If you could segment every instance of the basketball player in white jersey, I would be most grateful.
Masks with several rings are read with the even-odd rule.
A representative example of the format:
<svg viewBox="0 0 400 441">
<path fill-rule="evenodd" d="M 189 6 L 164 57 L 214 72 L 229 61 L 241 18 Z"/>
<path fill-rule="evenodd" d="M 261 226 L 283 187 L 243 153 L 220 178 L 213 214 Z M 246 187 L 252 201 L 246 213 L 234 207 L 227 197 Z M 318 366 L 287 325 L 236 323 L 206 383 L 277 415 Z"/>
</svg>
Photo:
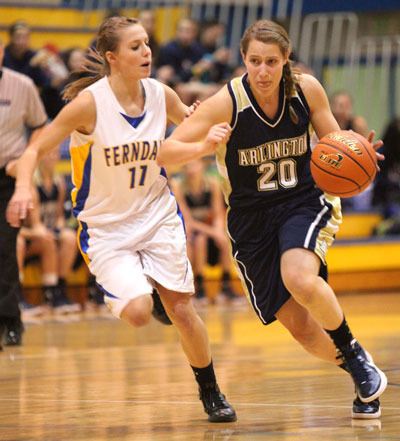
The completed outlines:
<svg viewBox="0 0 400 441">
<path fill-rule="evenodd" d="M 65 93 L 66 99 L 72 99 L 37 140 L 28 147 L 18 164 L 16 190 L 9 204 L 7 216 L 11 225 L 18 226 L 32 204 L 30 185 L 37 158 L 50 150 L 71 134 L 71 152 L 74 188 L 72 195 L 74 212 L 79 222 L 78 240 L 83 256 L 105 295 L 105 301 L 115 315 L 138 327 L 149 323 L 153 304 L 151 294 L 154 286 L 158 290 L 168 315 L 178 330 L 183 347 L 199 385 L 200 396 L 210 422 L 229 422 L 237 420 L 235 412 L 218 388 L 213 368 L 206 328 L 193 308 L 190 294 L 194 292 L 192 270 L 186 254 L 184 227 L 175 200 L 168 187 L 165 171 L 156 164 L 156 156 L 164 136 L 167 119 L 178 125 L 192 110 L 184 105 L 173 90 L 149 77 L 151 69 L 151 53 L 146 32 L 137 20 L 124 17 L 113 17 L 106 20 L 99 29 L 97 47 L 101 64 L 91 63 L 92 70 L 96 68 L 95 76 L 82 78 L 70 84 Z"/>
</svg>

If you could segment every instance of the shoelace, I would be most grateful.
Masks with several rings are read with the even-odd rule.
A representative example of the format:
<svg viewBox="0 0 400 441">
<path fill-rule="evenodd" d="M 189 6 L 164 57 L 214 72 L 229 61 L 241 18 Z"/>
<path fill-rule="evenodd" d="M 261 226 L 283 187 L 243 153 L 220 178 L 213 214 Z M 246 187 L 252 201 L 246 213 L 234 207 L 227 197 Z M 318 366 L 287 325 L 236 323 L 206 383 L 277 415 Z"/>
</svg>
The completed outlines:
<svg viewBox="0 0 400 441">
<path fill-rule="evenodd" d="M 200 398 L 205 401 L 206 407 L 207 405 L 208 410 L 214 410 L 222 409 L 227 407 L 227 403 L 225 401 L 225 396 L 218 390 L 220 389 L 210 388 L 206 388 L 200 391 Z"/>
<path fill-rule="evenodd" d="M 353 373 L 353 367 L 355 368 L 357 379 L 361 381 L 361 385 L 368 381 L 371 377 L 371 370 L 366 363 L 367 361 L 363 355 L 361 347 L 357 346 L 353 346 L 347 351 L 346 349 L 346 358 L 342 354 L 343 359 Z M 363 364 L 361 359 L 365 362 Z"/>
</svg>

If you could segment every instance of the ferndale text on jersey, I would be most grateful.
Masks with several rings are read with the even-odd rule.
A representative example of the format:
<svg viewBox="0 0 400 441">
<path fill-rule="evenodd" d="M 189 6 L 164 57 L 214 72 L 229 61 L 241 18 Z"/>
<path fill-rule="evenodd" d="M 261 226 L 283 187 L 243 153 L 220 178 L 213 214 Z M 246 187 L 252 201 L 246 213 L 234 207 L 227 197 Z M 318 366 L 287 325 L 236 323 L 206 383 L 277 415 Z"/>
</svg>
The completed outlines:
<svg viewBox="0 0 400 441">
<path fill-rule="evenodd" d="M 116 146 L 103 148 L 106 165 L 109 167 L 112 166 L 117 166 L 132 162 L 150 160 L 156 160 L 158 150 L 160 147 L 163 140 L 155 140 L 151 141 L 138 141 Z"/>
<path fill-rule="evenodd" d="M 238 149 L 239 161 L 239 165 L 244 166 L 258 165 L 270 160 L 295 156 L 300 156 L 307 152 L 307 135 L 306 133 L 298 137 L 271 141 L 255 147 L 244 149 Z"/>
</svg>

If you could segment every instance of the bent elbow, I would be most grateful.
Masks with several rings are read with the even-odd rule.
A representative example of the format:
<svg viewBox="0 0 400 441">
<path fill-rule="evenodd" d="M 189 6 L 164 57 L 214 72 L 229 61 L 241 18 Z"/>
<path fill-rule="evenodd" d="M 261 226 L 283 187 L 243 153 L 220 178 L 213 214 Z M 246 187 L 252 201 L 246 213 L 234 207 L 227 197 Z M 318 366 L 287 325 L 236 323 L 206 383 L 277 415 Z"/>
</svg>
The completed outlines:
<svg viewBox="0 0 400 441">
<path fill-rule="evenodd" d="M 157 157 L 156 158 L 156 162 L 158 166 L 163 167 L 167 165 L 168 165 L 166 150 L 166 146 L 168 146 L 168 140 L 165 140 L 161 145 L 158 151 Z"/>
<path fill-rule="evenodd" d="M 164 156 L 159 150 L 158 156 L 157 154 L 156 162 L 158 166 L 162 167 L 166 165 L 164 160 Z"/>
</svg>

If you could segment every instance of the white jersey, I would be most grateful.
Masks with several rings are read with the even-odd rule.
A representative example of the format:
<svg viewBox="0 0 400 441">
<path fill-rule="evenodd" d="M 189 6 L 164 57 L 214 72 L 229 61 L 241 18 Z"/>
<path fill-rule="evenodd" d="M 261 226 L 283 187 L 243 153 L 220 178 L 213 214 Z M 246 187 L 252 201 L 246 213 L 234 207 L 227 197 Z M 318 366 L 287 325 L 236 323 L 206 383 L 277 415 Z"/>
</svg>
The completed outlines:
<svg viewBox="0 0 400 441">
<path fill-rule="evenodd" d="M 75 187 L 72 192 L 72 199 L 75 216 L 81 221 L 93 226 L 99 226 L 123 220 L 141 211 L 164 191 L 167 184 L 166 174 L 156 163 L 157 153 L 165 136 L 167 116 L 166 112 L 165 93 L 162 85 L 155 80 L 150 78 L 141 80 L 145 93 L 145 104 L 143 114 L 137 118 L 128 117 L 119 103 L 111 88 L 107 77 L 104 77 L 84 90 L 91 92 L 94 98 L 96 107 L 96 125 L 92 134 L 85 135 L 75 131 L 71 136 L 70 147 L 72 166 L 72 180 Z"/>
</svg>

